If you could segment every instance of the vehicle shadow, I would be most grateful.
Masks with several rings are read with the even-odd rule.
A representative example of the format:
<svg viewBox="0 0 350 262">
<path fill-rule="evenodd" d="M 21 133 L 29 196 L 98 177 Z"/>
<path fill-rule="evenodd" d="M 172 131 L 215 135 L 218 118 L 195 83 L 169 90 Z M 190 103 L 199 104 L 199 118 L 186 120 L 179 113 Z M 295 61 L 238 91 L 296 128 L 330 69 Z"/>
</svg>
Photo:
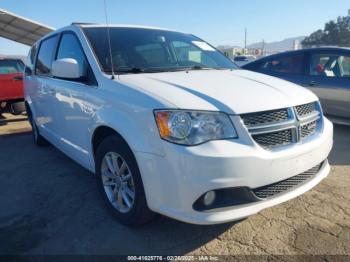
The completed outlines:
<svg viewBox="0 0 350 262">
<path fill-rule="evenodd" d="M 0 126 L 8 124 L 7 123 L 5 120 L 6 120 L 6 119 L 0 112 Z"/>
<path fill-rule="evenodd" d="M 350 126 L 338 125 L 334 124 L 334 141 L 333 148 L 329 157 L 329 161 L 331 165 L 350 165 Z"/>
<path fill-rule="evenodd" d="M 96 186 L 94 175 L 84 169 L 57 150 L 51 146 L 40 148 L 33 145 L 31 136 L 27 133 L 1 136 L 0 141 L 0 204 L 1 208 L 0 217 L 0 254 L 95 254 L 99 255 L 162 254 L 185 254 L 201 247 L 232 227 L 234 223 L 210 226 L 198 226 L 184 223 L 160 216 L 150 223 L 140 227 L 132 228 L 121 225 L 112 217 L 103 205 Z"/>
</svg>

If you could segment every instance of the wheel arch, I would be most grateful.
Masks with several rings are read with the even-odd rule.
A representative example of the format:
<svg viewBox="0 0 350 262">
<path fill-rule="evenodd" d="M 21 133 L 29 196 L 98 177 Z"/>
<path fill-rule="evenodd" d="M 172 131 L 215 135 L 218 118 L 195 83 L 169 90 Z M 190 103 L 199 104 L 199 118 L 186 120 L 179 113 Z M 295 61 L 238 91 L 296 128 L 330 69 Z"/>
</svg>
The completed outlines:
<svg viewBox="0 0 350 262">
<path fill-rule="evenodd" d="M 117 131 L 113 128 L 110 127 L 106 125 L 102 125 L 97 127 L 96 127 L 92 135 L 91 141 L 92 151 L 94 158 L 95 158 L 96 151 L 99 145 L 103 140 L 105 138 L 112 135 L 115 135 L 120 138 L 123 143 L 132 151 L 133 151 L 128 143 L 124 137 Z"/>
</svg>

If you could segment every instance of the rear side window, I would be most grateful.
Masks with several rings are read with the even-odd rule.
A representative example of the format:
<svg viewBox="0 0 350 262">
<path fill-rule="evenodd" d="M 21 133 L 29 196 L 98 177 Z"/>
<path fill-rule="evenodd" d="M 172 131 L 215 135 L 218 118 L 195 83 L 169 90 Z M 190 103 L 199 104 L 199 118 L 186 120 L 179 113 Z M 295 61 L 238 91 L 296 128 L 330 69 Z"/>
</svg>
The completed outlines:
<svg viewBox="0 0 350 262">
<path fill-rule="evenodd" d="M 320 76 L 332 78 L 335 77 L 350 77 L 350 55 L 332 54 L 312 54 L 310 62 L 310 75 L 315 76 Z"/>
<path fill-rule="evenodd" d="M 294 74 L 299 74 L 303 73 L 303 57 L 302 53 L 297 55 L 275 57 L 272 59 L 267 60 L 261 64 L 260 69 L 262 71 L 281 73 Z"/>
<path fill-rule="evenodd" d="M 58 36 L 56 35 L 47 39 L 43 40 L 40 46 L 39 52 L 36 64 L 36 74 L 45 76 L 49 76 L 51 75 L 51 71 L 54 53 L 57 42 Z"/>
</svg>

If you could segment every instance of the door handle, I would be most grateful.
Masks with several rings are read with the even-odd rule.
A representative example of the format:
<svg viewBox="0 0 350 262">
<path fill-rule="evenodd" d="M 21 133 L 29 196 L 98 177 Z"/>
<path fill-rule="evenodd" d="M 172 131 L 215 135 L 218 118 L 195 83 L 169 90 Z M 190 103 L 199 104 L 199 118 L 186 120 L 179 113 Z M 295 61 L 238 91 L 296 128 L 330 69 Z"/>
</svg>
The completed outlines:
<svg viewBox="0 0 350 262">
<path fill-rule="evenodd" d="M 23 80 L 23 76 L 16 76 L 14 77 L 13 78 L 14 81 L 19 81 Z"/>
<path fill-rule="evenodd" d="M 315 81 L 311 81 L 309 82 L 309 86 L 313 87 L 311 86 L 316 86 L 319 84 Z"/>
</svg>

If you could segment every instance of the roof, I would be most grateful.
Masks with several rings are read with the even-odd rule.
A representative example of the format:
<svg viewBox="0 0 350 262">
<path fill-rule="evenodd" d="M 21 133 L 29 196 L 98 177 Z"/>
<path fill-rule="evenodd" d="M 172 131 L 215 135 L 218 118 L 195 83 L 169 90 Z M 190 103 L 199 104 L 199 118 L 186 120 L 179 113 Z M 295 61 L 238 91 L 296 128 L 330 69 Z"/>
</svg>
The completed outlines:
<svg viewBox="0 0 350 262">
<path fill-rule="evenodd" d="M 26 45 L 32 45 L 42 37 L 56 29 L 39 23 L 19 16 L 4 10 L 0 8 L 0 36 Z"/>
<path fill-rule="evenodd" d="M 71 24 L 74 25 L 85 28 L 96 28 L 101 27 L 106 28 L 104 27 L 117 28 L 124 28 L 149 29 L 158 30 L 169 31 L 178 32 L 175 30 L 165 28 L 150 26 L 138 25 L 120 24 L 105 24 L 87 23 L 81 23 L 75 22 Z"/>
<path fill-rule="evenodd" d="M 271 55 L 272 56 L 284 54 L 295 53 L 305 52 L 314 51 L 339 51 L 337 50 L 346 51 L 350 51 L 350 48 L 346 47 L 327 46 L 322 46 L 320 47 L 313 47 L 301 49 L 295 50 L 291 50 L 278 53 Z"/>
</svg>

